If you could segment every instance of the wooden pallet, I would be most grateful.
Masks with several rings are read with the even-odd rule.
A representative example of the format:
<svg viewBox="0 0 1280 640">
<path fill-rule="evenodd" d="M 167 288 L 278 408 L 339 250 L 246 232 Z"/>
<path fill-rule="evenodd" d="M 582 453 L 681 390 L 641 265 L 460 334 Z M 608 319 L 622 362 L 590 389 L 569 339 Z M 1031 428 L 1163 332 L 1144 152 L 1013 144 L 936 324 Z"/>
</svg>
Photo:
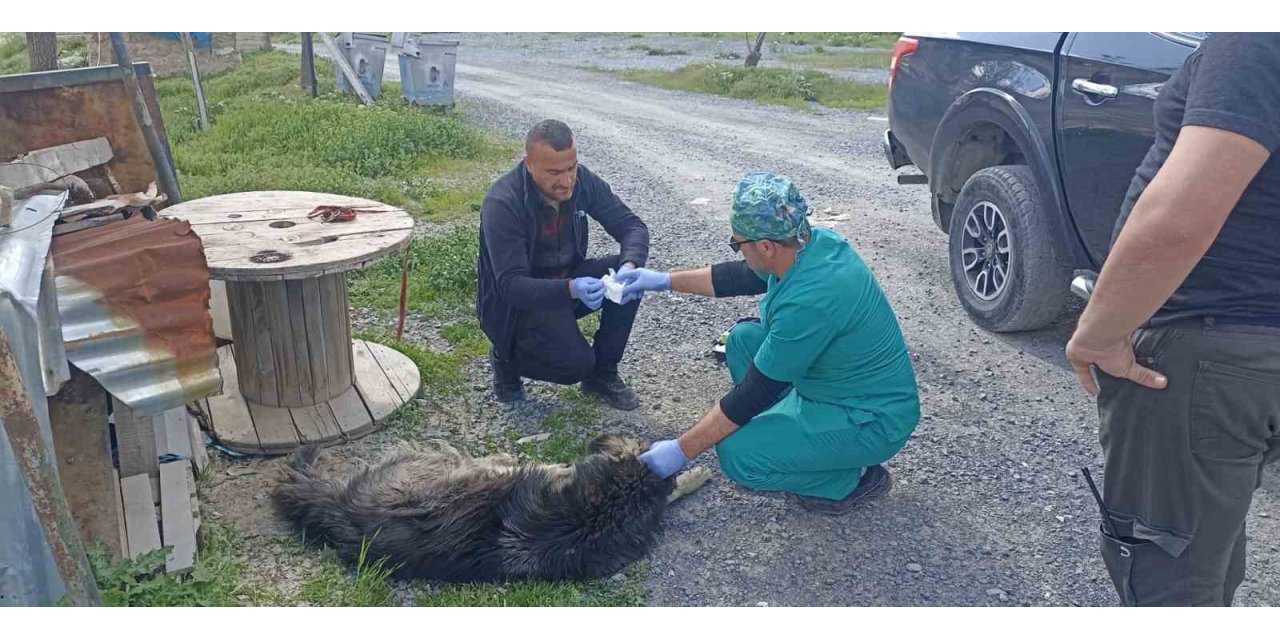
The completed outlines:
<svg viewBox="0 0 1280 640">
<path fill-rule="evenodd" d="M 420 387 L 420 372 L 408 357 L 388 347 L 362 340 L 352 342 L 355 385 L 333 400 L 302 408 L 268 407 L 248 401 L 239 392 L 233 344 L 219 348 L 219 355 L 224 394 L 207 399 L 205 404 L 213 432 L 222 445 L 239 452 L 251 454 L 281 454 L 290 452 L 302 444 L 315 443 L 325 445 L 348 441 L 370 433 L 391 413 L 414 398 Z"/>
<path fill-rule="evenodd" d="M 59 472 L 72 519 L 85 545 L 103 544 L 112 557 L 134 557 L 160 546 L 162 540 L 194 540 L 198 532 L 198 513 L 193 472 L 203 472 L 208 460 L 202 431 L 183 406 L 157 416 L 139 416 L 117 399 L 113 401 L 119 468 L 113 462 L 108 423 L 107 393 L 94 379 L 74 367 L 70 381 L 50 401 L 51 430 L 58 455 Z M 188 507 L 188 521 L 164 519 L 164 534 L 155 508 L 167 499 L 171 502 L 170 513 L 177 513 L 179 499 Z M 165 471 L 166 466 L 180 466 L 185 479 L 178 483 L 174 470 Z M 189 563 L 178 559 L 171 570 L 181 573 Z M 178 462 L 160 463 L 161 457 Z M 178 547 L 195 549 L 192 543 Z"/>
<path fill-rule="evenodd" d="M 166 574 L 174 575 L 186 574 L 193 569 L 197 553 L 200 521 L 195 475 L 203 472 L 208 460 L 202 432 L 185 407 L 176 408 L 156 416 L 137 416 L 116 400 L 117 435 L 120 446 L 121 477 L 118 486 L 122 516 L 121 546 L 126 556 L 133 559 L 162 547 L 169 547 L 165 565 Z"/>
<path fill-rule="evenodd" d="M 199 528 L 198 502 L 190 460 L 179 460 L 160 464 L 160 490 L 158 495 L 153 493 L 151 478 L 145 473 L 121 479 L 119 486 L 123 507 L 125 549 L 127 557 L 134 559 L 148 552 L 165 547 L 169 548 L 165 564 L 166 573 L 170 575 L 184 574 L 193 570 L 197 552 Z"/>
</svg>

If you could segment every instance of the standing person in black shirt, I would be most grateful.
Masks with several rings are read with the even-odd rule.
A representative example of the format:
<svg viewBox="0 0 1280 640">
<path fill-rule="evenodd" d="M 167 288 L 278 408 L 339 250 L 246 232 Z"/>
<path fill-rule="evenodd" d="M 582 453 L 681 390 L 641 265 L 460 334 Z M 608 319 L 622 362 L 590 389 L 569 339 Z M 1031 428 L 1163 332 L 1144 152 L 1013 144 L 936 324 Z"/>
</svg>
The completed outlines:
<svg viewBox="0 0 1280 640">
<path fill-rule="evenodd" d="M 1154 105 L 1156 140 L 1136 174 L 1124 204 L 1111 250 L 1093 295 L 1066 350 L 1084 388 L 1098 397 L 1105 467 L 1102 555 L 1123 603 L 1134 605 L 1230 605 L 1245 572 L 1245 518 L 1265 464 L 1280 455 L 1280 156 L 1280 34 L 1212 34 L 1165 85 Z"/>
</svg>

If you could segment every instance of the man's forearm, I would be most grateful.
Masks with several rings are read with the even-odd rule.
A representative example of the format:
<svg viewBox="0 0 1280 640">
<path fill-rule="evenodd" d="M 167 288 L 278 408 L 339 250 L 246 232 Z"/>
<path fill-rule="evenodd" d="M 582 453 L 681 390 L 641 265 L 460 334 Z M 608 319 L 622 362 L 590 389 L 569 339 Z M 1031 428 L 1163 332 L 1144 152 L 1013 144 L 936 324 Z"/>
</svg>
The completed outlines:
<svg viewBox="0 0 1280 640">
<path fill-rule="evenodd" d="M 684 433 L 678 440 L 682 451 L 687 458 L 691 460 L 714 446 L 740 428 L 727 418 L 717 403 L 694 427 Z"/>
<path fill-rule="evenodd" d="M 712 280 L 711 267 L 706 267 L 699 269 L 671 273 L 670 287 L 672 291 L 710 297 L 715 297 L 715 292 Z"/>
<path fill-rule="evenodd" d="M 1079 322 L 1080 333 L 1092 341 L 1107 343 L 1122 340 L 1144 323 L 1162 306 L 1185 279 L 1212 243 L 1216 233 L 1200 237 L 1182 235 L 1171 230 L 1167 222 L 1175 213 L 1169 209 L 1141 211 L 1136 207 L 1106 262 L 1089 303 Z"/>
</svg>

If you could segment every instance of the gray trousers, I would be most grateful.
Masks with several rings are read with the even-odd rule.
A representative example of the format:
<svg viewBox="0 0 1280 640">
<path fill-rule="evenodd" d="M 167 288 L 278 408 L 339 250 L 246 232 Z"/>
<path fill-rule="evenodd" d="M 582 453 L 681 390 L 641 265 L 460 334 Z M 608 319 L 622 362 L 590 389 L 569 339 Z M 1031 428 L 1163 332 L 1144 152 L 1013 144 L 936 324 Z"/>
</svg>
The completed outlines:
<svg viewBox="0 0 1280 640">
<path fill-rule="evenodd" d="M 1169 383 L 1165 390 L 1154 390 L 1100 373 L 1100 436 L 1105 458 L 1104 498 L 1111 515 L 1114 537 L 1102 532 L 1102 556 L 1122 602 L 1127 605 L 1229 606 L 1245 572 L 1245 518 L 1265 465 L 1280 455 L 1280 327 L 1215 326 L 1211 318 L 1182 325 L 1139 330 L 1134 339 L 1139 362 L 1167 376 Z"/>
</svg>

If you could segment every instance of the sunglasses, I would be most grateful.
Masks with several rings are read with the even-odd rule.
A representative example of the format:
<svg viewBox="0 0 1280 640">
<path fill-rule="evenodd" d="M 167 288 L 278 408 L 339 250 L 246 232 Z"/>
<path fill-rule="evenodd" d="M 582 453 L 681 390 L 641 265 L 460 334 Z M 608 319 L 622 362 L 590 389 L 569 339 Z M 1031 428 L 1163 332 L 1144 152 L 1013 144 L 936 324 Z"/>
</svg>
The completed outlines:
<svg viewBox="0 0 1280 640">
<path fill-rule="evenodd" d="M 741 252 L 741 245 L 752 243 L 758 241 L 758 239 L 754 240 L 749 239 L 745 240 L 736 241 L 731 238 L 728 243 L 731 250 L 736 253 Z"/>
</svg>

